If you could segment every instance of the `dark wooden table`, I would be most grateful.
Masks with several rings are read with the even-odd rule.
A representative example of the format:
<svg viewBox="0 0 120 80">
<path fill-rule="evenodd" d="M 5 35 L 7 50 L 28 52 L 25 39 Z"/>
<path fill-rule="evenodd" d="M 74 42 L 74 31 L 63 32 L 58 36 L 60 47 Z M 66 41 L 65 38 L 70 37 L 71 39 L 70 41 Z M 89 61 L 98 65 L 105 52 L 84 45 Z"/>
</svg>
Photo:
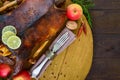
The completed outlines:
<svg viewBox="0 0 120 80">
<path fill-rule="evenodd" d="M 94 46 L 94 54 L 92 67 L 90 72 L 86 79 L 87 80 L 120 80 L 120 0 L 94 0 L 95 4 L 95 7 L 89 11 L 91 11 L 91 13 L 93 21 L 93 28 Z"/>
</svg>

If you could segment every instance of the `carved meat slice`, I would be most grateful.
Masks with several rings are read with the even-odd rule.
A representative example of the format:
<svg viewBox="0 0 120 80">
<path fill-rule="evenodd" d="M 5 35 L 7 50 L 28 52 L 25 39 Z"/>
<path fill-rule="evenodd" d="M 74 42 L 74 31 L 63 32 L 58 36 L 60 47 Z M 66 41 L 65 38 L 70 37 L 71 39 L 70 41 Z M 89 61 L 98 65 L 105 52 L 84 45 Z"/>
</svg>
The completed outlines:
<svg viewBox="0 0 120 80">
<path fill-rule="evenodd" d="M 45 41 L 47 39 L 51 39 L 57 35 L 59 31 L 60 32 L 64 26 L 64 24 L 66 20 L 65 11 L 53 8 L 52 6 L 50 10 L 45 16 L 44 16 L 40 19 L 33 25 L 27 30 L 25 32 L 22 36 L 21 39 L 22 37 L 22 44 L 20 48 L 18 50 L 12 51 L 17 57 L 17 62 L 15 66 L 15 71 L 16 71 L 15 73 L 19 72 L 21 67 L 22 67 L 22 65 L 23 63 L 19 61 L 23 61 L 25 62 L 31 53 L 32 49 L 36 46 L 35 45 L 40 43 L 41 42 Z"/>
<path fill-rule="evenodd" d="M 16 28 L 19 34 L 20 33 L 21 33 L 27 29 L 27 27 L 28 27 L 32 24 L 42 16 L 47 13 L 47 12 L 51 6 L 52 4 L 53 6 L 54 0 L 25 0 L 21 5 L 10 13 L 8 14 L 0 15 L 0 35 L 1 37 L 1 32 L 2 28 L 6 25 L 14 25 Z"/>
</svg>

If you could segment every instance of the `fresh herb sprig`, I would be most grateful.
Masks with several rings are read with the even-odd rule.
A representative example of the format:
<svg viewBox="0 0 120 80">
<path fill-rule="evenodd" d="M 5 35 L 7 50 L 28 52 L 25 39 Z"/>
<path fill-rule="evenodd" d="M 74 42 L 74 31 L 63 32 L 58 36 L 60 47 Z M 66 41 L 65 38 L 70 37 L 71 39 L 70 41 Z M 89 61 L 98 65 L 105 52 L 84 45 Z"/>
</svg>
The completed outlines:
<svg viewBox="0 0 120 80">
<path fill-rule="evenodd" d="M 72 0 L 73 3 L 76 3 L 82 6 L 84 15 L 85 15 L 87 19 L 89 24 L 91 27 L 92 29 L 92 21 L 91 16 L 89 12 L 89 8 L 93 7 L 94 5 L 93 0 Z"/>
</svg>

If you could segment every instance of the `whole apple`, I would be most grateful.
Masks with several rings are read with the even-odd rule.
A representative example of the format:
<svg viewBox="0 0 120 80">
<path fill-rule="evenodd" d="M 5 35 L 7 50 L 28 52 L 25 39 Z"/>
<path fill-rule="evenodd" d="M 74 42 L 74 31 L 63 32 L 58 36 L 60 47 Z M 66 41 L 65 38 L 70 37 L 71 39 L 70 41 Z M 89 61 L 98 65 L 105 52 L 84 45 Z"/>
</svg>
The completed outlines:
<svg viewBox="0 0 120 80">
<path fill-rule="evenodd" d="M 83 11 L 81 6 L 77 4 L 70 4 L 67 8 L 67 15 L 68 19 L 73 20 L 77 20 L 81 18 L 83 14 Z"/>
<path fill-rule="evenodd" d="M 13 79 L 14 80 L 31 80 L 31 78 L 30 74 L 26 71 L 21 71 L 21 72 L 14 76 Z"/>
<path fill-rule="evenodd" d="M 11 69 L 9 65 L 7 64 L 2 63 L 1 65 L 0 63 L 0 77 L 5 78 L 10 74 L 12 70 Z"/>
</svg>

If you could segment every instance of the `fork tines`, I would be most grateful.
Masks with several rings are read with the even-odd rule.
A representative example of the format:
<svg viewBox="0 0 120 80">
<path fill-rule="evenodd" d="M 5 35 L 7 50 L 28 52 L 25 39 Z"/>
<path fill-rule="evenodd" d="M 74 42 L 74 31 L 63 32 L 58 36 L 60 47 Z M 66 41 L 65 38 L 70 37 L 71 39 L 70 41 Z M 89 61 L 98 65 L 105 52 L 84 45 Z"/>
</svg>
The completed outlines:
<svg viewBox="0 0 120 80">
<path fill-rule="evenodd" d="M 69 38 L 69 33 L 67 32 L 65 32 L 57 41 L 54 45 L 52 51 L 55 52 L 61 48 Z"/>
</svg>

